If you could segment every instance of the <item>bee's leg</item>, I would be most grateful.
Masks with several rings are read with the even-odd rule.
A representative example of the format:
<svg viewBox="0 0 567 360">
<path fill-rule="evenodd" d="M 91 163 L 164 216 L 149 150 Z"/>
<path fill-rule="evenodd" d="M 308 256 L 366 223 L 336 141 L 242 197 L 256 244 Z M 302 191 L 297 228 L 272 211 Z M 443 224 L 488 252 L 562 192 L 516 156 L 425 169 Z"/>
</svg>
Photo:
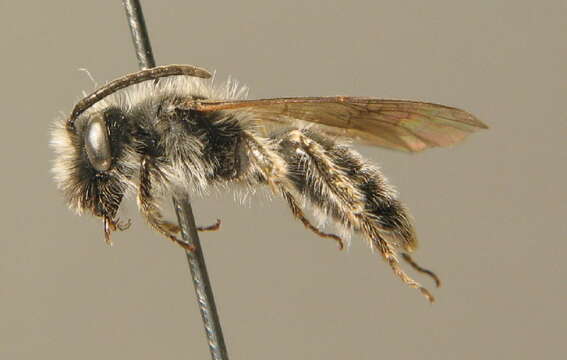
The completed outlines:
<svg viewBox="0 0 567 360">
<path fill-rule="evenodd" d="M 404 208 L 394 196 L 393 190 L 389 188 L 384 178 L 376 168 L 369 165 L 357 154 L 347 146 L 337 144 L 333 141 L 307 130 L 296 129 L 278 136 L 279 144 L 279 151 L 290 166 L 289 177 L 296 189 L 312 203 L 326 214 L 345 227 L 361 232 L 369 241 L 372 247 L 380 252 L 395 273 L 406 284 L 419 290 L 428 300 L 434 301 L 428 290 L 408 276 L 401 268 L 395 252 L 394 244 L 398 244 L 409 251 L 415 246 L 415 235 Z"/>
<path fill-rule="evenodd" d="M 131 219 L 124 223 L 117 219 L 117 220 L 104 215 L 103 220 L 103 226 L 105 237 L 105 241 L 107 245 L 112 246 L 113 244 L 111 238 L 111 233 L 115 231 L 123 231 L 128 229 L 131 225 Z"/>
<path fill-rule="evenodd" d="M 407 253 L 402 253 L 402 258 L 413 268 L 417 271 L 425 274 L 431 277 L 435 282 L 437 287 L 441 287 L 441 281 L 439 277 L 432 271 L 425 268 L 424 268 L 415 262 L 411 256 Z"/>
<path fill-rule="evenodd" d="M 152 193 L 152 184 L 151 182 L 152 172 L 155 172 L 155 175 L 160 175 L 158 169 L 154 164 L 152 159 L 148 157 L 143 157 L 140 168 L 140 183 L 137 200 L 141 212 L 149 224 L 151 226 L 157 231 L 182 247 L 188 251 L 194 251 L 194 247 L 179 239 L 174 234 L 180 231 L 179 227 L 175 224 L 165 221 L 162 216 L 158 205 Z"/>
<path fill-rule="evenodd" d="M 221 221 L 220 219 L 216 219 L 218 220 L 213 224 L 206 226 L 197 226 L 197 231 L 204 232 L 208 232 L 217 231 L 220 229 Z M 181 229 L 178 225 L 173 223 L 169 223 L 169 225 L 168 225 L 173 233 L 178 233 L 182 230 Z"/>
<path fill-rule="evenodd" d="M 248 148 L 248 153 L 252 164 L 256 169 L 260 176 L 272 189 L 276 193 L 280 193 L 288 203 L 293 215 L 303 223 L 306 228 L 312 231 L 319 236 L 332 239 L 338 243 L 339 249 L 344 249 L 344 243 L 343 239 L 334 234 L 324 232 L 313 225 L 310 222 L 305 216 L 300 206 L 292 194 L 293 186 L 289 181 L 287 174 L 288 164 L 274 151 L 270 149 L 269 143 L 262 143 L 262 140 L 249 133 L 245 133 L 244 139 L 245 143 Z"/>
<path fill-rule="evenodd" d="M 216 219 L 218 220 L 213 224 L 206 226 L 197 226 L 197 231 L 204 232 L 208 232 L 217 231 L 220 229 L 221 221 L 220 219 Z M 182 230 L 181 229 L 178 225 L 170 222 L 168 226 L 173 233 L 178 233 Z"/>
<path fill-rule="evenodd" d="M 345 246 L 344 240 L 340 237 L 334 234 L 330 233 L 326 233 L 322 231 L 310 223 L 306 217 L 298 204 L 296 200 L 290 192 L 284 188 L 282 188 L 281 193 L 284 198 L 287 202 L 291 210 L 293 215 L 297 218 L 303 223 L 305 227 L 321 237 L 335 240 L 338 244 L 339 250 L 343 250 Z"/>
<path fill-rule="evenodd" d="M 111 237 L 111 233 L 117 230 L 117 228 L 116 224 L 112 218 L 106 216 L 104 217 L 103 218 L 103 226 L 105 238 L 105 242 L 108 246 L 112 246 L 113 244 Z"/>
<path fill-rule="evenodd" d="M 407 285 L 418 290 L 432 303 L 436 300 L 429 291 L 419 283 L 406 274 L 401 267 L 394 250 L 389 242 L 383 238 L 376 230 L 375 226 L 370 223 L 368 227 L 364 226 L 363 231 L 371 240 L 374 248 L 379 250 L 381 254 L 388 263 L 396 275 Z"/>
<path fill-rule="evenodd" d="M 352 229 L 356 220 L 355 215 L 362 212 L 366 201 L 362 193 L 349 178 L 343 169 L 335 164 L 331 155 L 322 145 L 305 135 L 302 130 L 294 129 L 275 137 L 278 143 L 278 151 L 288 165 L 288 172 L 287 176 L 294 189 L 315 206 L 323 211 L 325 215 L 335 218 L 340 224 L 348 229 Z M 283 194 L 293 211 L 295 207 L 287 193 Z"/>
<path fill-rule="evenodd" d="M 296 129 L 290 131 L 280 138 L 280 149 L 284 148 L 288 155 L 286 159 L 291 167 L 290 176 L 296 187 L 301 192 L 319 207 L 325 208 L 330 202 L 341 208 L 341 213 L 356 214 L 360 213 L 364 210 L 365 202 L 364 195 L 356 186 L 342 167 L 338 166 L 333 160 L 333 154 L 321 144 L 309 137 L 301 130 Z M 299 178 L 294 178 L 293 174 L 299 174 Z"/>
<path fill-rule="evenodd" d="M 197 230 L 202 232 L 213 231 L 217 231 L 220 229 L 221 221 L 220 219 L 217 219 L 216 223 L 213 224 L 208 226 L 199 226 L 198 225 Z"/>
</svg>

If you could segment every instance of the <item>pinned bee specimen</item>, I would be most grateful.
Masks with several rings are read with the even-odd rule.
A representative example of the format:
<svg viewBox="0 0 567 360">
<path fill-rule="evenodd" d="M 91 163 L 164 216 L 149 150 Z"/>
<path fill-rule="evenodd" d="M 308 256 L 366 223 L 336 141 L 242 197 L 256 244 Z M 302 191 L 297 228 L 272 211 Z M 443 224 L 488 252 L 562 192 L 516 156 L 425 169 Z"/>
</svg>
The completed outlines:
<svg viewBox="0 0 567 360">
<path fill-rule="evenodd" d="M 287 202 L 293 216 L 318 235 L 335 240 L 342 249 L 349 233 L 358 233 L 367 240 L 372 248 L 380 253 L 398 277 L 433 301 L 431 293 L 407 275 L 401 267 L 397 256 L 399 252 L 417 270 L 431 275 L 438 282 L 434 274 L 418 266 L 407 254 L 416 248 L 417 238 L 409 213 L 378 167 L 364 159 L 347 144 L 352 140 L 365 144 L 412 152 L 455 144 L 474 131 L 488 127 L 472 115 L 456 108 L 424 102 L 357 97 L 316 97 L 243 100 L 245 90 L 231 83 L 215 86 L 208 79 L 211 75 L 206 70 L 192 66 L 168 65 L 130 74 L 109 83 L 83 99 L 76 105 L 69 118 L 57 121 L 51 141 L 56 153 L 54 169 L 56 182 L 65 195 L 68 205 L 80 214 L 86 211 L 102 219 L 107 242 L 112 231 L 125 229 L 129 224 L 120 222 L 117 213 L 124 194 L 136 193 L 140 212 L 152 228 L 188 250 L 188 245 L 177 237 L 180 227 L 162 218 L 158 200 L 177 191 L 191 191 L 205 195 L 210 188 L 238 185 L 253 189 L 264 184 Z M 311 223 L 303 212 L 306 205 L 311 205 L 322 218 L 335 224 L 341 231 L 341 236 L 326 232 Z"/>
</svg>

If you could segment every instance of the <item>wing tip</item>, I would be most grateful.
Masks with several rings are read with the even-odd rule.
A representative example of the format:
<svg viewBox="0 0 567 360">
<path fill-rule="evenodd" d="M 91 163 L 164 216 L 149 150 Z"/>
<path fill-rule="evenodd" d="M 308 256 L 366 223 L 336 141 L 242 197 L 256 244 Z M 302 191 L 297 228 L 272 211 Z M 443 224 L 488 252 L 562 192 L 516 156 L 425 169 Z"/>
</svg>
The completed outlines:
<svg viewBox="0 0 567 360">
<path fill-rule="evenodd" d="M 489 126 L 480 120 L 480 119 L 473 115 L 469 113 L 467 113 L 469 116 L 470 124 L 480 129 L 489 129 Z"/>
</svg>

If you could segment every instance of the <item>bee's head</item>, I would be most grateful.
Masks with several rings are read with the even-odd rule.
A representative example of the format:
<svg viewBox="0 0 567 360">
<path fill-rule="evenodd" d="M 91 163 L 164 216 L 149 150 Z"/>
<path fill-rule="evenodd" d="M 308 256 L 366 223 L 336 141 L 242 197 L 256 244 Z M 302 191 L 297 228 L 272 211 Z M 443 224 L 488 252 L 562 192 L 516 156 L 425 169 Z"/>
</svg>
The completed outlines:
<svg viewBox="0 0 567 360">
<path fill-rule="evenodd" d="M 135 171 L 131 165 L 133 152 L 130 147 L 128 124 L 123 112 L 118 107 L 104 107 L 99 109 L 95 108 L 77 118 L 72 127 L 68 125 L 67 119 L 58 121 L 52 135 L 52 144 L 56 153 L 54 169 L 55 179 L 59 187 L 64 193 L 69 206 L 79 213 L 90 211 L 93 215 L 104 218 L 107 223 L 113 224 L 120 204 L 126 190 L 133 185 L 131 179 Z"/>
<path fill-rule="evenodd" d="M 126 115 L 127 103 L 114 100 L 107 101 L 105 98 L 127 87 L 146 81 L 169 76 L 190 76 L 210 79 L 211 75 L 207 70 L 188 65 L 169 65 L 144 70 L 121 77 L 103 86 L 81 100 L 75 106 L 70 117 L 56 122 L 51 142 L 56 154 L 55 164 L 53 170 L 58 187 L 64 192 L 69 206 L 80 214 L 86 211 L 104 219 L 106 236 L 108 242 L 110 231 L 120 227 L 116 219 L 116 215 L 125 192 L 135 186 L 132 179 L 139 167 L 139 157 L 132 142 L 130 124 Z"/>
</svg>

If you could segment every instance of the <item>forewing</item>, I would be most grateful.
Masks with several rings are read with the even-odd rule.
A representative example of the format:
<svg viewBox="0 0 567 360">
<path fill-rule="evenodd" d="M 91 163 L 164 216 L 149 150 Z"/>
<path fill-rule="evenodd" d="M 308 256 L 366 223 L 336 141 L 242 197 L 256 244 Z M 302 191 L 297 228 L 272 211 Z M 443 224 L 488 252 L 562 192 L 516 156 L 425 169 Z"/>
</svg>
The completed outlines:
<svg viewBox="0 0 567 360">
<path fill-rule="evenodd" d="M 432 147 L 450 146 L 460 141 L 469 134 L 479 129 L 488 127 L 472 115 L 460 109 L 437 104 L 413 101 L 355 97 L 308 97 L 306 98 L 284 98 L 228 101 L 198 100 L 187 104 L 190 108 L 200 111 L 245 111 L 264 121 L 268 124 L 279 125 L 290 125 L 297 121 L 305 121 L 319 125 L 324 132 L 338 136 L 351 138 L 362 143 L 394 149 L 415 152 Z"/>
</svg>

